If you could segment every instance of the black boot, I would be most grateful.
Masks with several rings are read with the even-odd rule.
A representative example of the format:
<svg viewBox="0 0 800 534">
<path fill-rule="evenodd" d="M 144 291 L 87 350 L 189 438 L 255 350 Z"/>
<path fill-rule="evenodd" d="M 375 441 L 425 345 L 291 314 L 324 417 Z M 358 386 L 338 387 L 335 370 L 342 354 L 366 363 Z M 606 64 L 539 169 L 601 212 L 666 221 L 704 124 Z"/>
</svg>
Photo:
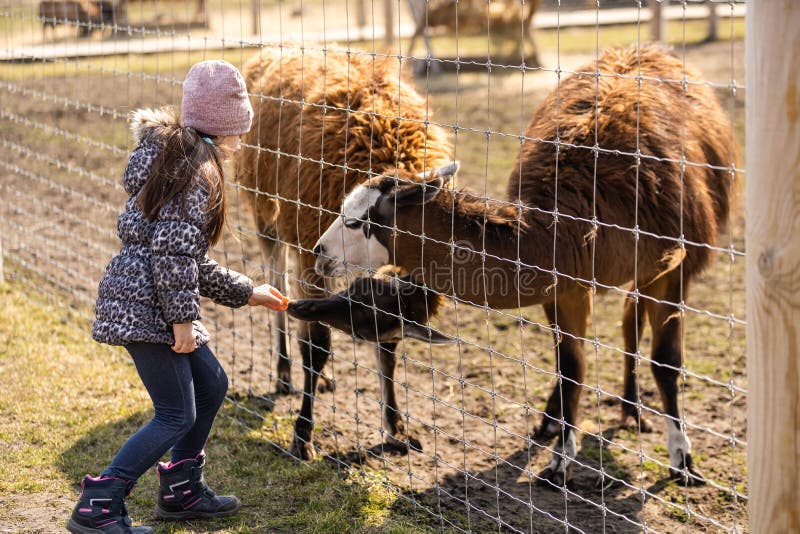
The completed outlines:
<svg viewBox="0 0 800 534">
<path fill-rule="evenodd" d="M 241 503 L 235 496 L 217 496 L 206 484 L 203 477 L 203 468 L 205 461 L 205 456 L 201 454 L 195 458 L 184 460 L 174 464 L 159 463 L 157 470 L 159 479 L 159 492 L 156 512 L 156 516 L 161 519 L 170 520 L 196 518 L 212 518 L 230 515 L 239 510 Z"/>
<path fill-rule="evenodd" d="M 133 527 L 125 505 L 125 499 L 133 489 L 136 484 L 132 481 L 110 477 L 96 478 L 86 475 L 82 483 L 82 492 L 79 500 L 68 522 L 67 528 L 71 533 L 82 534 L 98 533 L 107 534 L 151 534 L 154 530 L 150 527 Z"/>
</svg>

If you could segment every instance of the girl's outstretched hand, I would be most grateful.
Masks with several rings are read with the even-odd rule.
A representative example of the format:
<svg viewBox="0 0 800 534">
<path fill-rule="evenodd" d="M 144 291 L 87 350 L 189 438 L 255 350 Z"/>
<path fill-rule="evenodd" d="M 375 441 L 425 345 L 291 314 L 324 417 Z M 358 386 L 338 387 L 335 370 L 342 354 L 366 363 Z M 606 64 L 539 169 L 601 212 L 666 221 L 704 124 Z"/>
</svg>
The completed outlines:
<svg viewBox="0 0 800 534">
<path fill-rule="evenodd" d="M 268 284 L 264 284 L 253 289 L 253 293 L 248 302 L 249 305 L 254 306 L 262 305 L 276 311 L 286 311 L 289 299 L 283 295 L 275 288 Z"/>
</svg>

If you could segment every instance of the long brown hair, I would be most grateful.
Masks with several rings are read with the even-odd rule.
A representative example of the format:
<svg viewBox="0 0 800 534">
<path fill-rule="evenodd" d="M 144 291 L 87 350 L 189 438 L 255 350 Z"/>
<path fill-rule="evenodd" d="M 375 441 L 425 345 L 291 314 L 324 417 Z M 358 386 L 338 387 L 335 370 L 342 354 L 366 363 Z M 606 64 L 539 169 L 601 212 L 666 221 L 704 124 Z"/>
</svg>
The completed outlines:
<svg viewBox="0 0 800 534">
<path fill-rule="evenodd" d="M 147 220 L 151 221 L 155 220 L 161 208 L 180 195 L 185 199 L 187 190 L 196 180 L 208 193 L 208 203 L 204 230 L 208 233 L 211 246 L 219 240 L 225 221 L 225 191 L 223 170 L 217 149 L 214 145 L 207 143 L 195 129 L 187 127 L 166 128 L 161 137 L 164 143 L 162 150 L 154 162 L 149 175 L 137 199 L 137 203 Z"/>
</svg>

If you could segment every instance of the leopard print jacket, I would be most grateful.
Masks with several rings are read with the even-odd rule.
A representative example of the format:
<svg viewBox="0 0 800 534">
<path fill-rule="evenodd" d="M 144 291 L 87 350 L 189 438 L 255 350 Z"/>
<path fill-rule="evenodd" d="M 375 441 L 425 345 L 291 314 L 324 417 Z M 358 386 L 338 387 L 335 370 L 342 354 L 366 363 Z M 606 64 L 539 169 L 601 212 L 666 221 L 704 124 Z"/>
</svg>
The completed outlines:
<svg viewBox="0 0 800 534">
<path fill-rule="evenodd" d="M 124 188 L 130 196 L 117 223 L 117 234 L 122 243 L 120 253 L 111 260 L 100 283 L 92 334 L 95 341 L 115 345 L 143 342 L 173 344 L 172 323 L 193 322 L 197 347 L 208 343 L 209 335 L 201 321 L 199 296 L 211 298 L 216 303 L 234 308 L 245 305 L 252 294 L 253 283 L 248 277 L 222 267 L 208 257 L 209 237 L 203 229 L 208 196 L 200 186 L 190 188 L 184 199 L 178 198 L 163 207 L 154 221 L 147 221 L 135 202 L 163 145 L 162 136 L 165 129 L 179 127 L 177 116 L 169 107 L 156 110 L 137 110 L 132 116 L 132 128 L 137 146 L 131 154 L 123 178 Z"/>
</svg>

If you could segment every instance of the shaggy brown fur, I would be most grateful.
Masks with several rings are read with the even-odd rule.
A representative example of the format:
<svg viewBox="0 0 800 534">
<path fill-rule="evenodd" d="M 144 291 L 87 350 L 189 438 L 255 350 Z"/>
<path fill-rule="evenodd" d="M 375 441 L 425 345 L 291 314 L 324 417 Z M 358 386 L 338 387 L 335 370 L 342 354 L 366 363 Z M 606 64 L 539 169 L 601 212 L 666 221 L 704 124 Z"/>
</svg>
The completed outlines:
<svg viewBox="0 0 800 534">
<path fill-rule="evenodd" d="M 581 345 L 591 311 L 591 283 L 595 279 L 599 290 L 630 283 L 645 296 L 639 303 L 626 302 L 623 326 L 627 356 L 623 421 L 638 414 L 633 356 L 646 311 L 652 325 L 654 372 L 670 422 L 678 427 L 677 379 L 682 360 L 681 334 L 682 318 L 678 306 L 685 300 L 691 280 L 706 266 L 734 202 L 736 151 L 731 125 L 708 85 L 693 83 L 701 78 L 674 56 L 657 47 L 606 51 L 596 64 L 585 65 L 580 74 L 567 76 L 535 113 L 509 181 L 506 202 L 444 191 L 424 203 L 420 184 L 398 184 L 393 177 L 378 177 L 368 184 L 386 193 L 376 204 L 387 207 L 372 214 L 371 222 L 399 231 L 374 231 L 394 263 L 420 275 L 421 281 L 436 290 L 477 305 L 506 309 L 543 303 L 550 322 L 564 334 L 556 337 L 559 372 L 568 378 L 551 395 L 539 436 L 559 434 L 558 419 L 574 426 L 584 368 Z M 671 467 L 689 483 L 703 480 L 692 471 L 689 445 L 671 452 Z M 541 477 L 558 485 L 569 472 L 557 464 Z M 391 203 L 391 197 L 413 199 L 407 204 Z M 451 240 L 460 250 L 452 254 Z"/>
<path fill-rule="evenodd" d="M 412 176 L 450 160 L 452 150 L 441 129 L 428 124 L 425 101 L 401 79 L 396 60 L 329 51 L 325 53 L 264 49 L 244 65 L 243 71 L 255 112 L 255 119 L 238 160 L 237 178 L 252 208 L 265 256 L 274 260 L 280 257 L 279 243 L 289 244 L 290 255 L 296 260 L 300 282 L 293 293 L 293 297 L 316 297 L 322 295 L 323 280 L 315 274 L 312 248 L 321 234 L 333 221 L 347 192 L 374 173 L 394 173 L 396 168 Z M 314 384 L 328 356 L 329 331 L 317 323 L 310 323 L 307 331 L 300 333 L 305 372 L 314 367 L 304 386 L 305 392 L 293 452 L 303 458 L 309 457 Z M 281 332 L 278 342 L 280 381 L 288 386 L 289 368 L 285 355 L 285 339 Z"/>
<path fill-rule="evenodd" d="M 265 50 L 245 64 L 243 70 L 255 112 L 254 126 L 245 137 L 238 170 L 238 180 L 244 186 L 260 193 L 251 201 L 257 208 L 259 228 L 266 234 L 277 233 L 282 241 L 296 247 L 299 254 L 310 251 L 320 234 L 333 220 L 346 193 L 372 173 L 381 174 L 397 169 L 418 173 L 447 161 L 453 151 L 439 127 L 424 124 L 427 118 L 424 100 L 401 79 L 393 59 L 374 59 L 368 56 L 328 52 L 326 56 L 312 52 Z"/>
<path fill-rule="evenodd" d="M 691 84 L 682 91 L 683 63 L 658 48 L 616 50 L 603 53 L 597 68 L 603 75 L 597 84 L 594 65 L 583 66 L 583 74 L 567 77 L 536 111 L 509 180 L 505 203 L 466 192 L 442 191 L 431 203 L 398 211 L 396 221 L 382 221 L 404 230 L 388 248 L 396 251 L 395 263 L 413 271 L 424 256 L 429 272 L 450 265 L 449 239 L 477 251 L 487 249 L 486 269 L 514 270 L 518 246 L 523 267 L 533 268 L 534 287 L 521 288 L 521 302 L 517 292 L 483 294 L 480 287 L 459 296 L 475 304 L 501 308 L 549 302 L 554 296 L 543 290 L 553 285 L 552 270 L 558 270 L 560 291 L 573 277 L 588 283 L 594 276 L 601 285 L 615 287 L 635 279 L 641 289 L 680 264 L 685 279 L 691 278 L 709 263 L 710 249 L 728 218 L 734 192 L 730 167 L 737 159 L 729 122 L 710 87 Z M 464 269 L 481 269 L 485 263 L 478 252 L 465 257 Z M 378 177 L 372 180 L 372 187 L 391 188 L 396 183 L 393 177 Z M 440 291 L 453 293 L 448 280 L 441 278 Z M 686 68 L 688 80 L 699 80 L 699 75 Z M 635 232 L 637 225 L 640 233 L 634 262 Z M 636 78 L 639 69 L 644 80 L 639 91 Z M 642 155 L 640 165 L 636 165 L 637 146 Z M 679 241 L 682 234 L 686 242 L 684 254 Z M 418 235 L 428 237 L 422 249 Z M 595 215 L 600 225 L 595 229 L 591 222 Z M 593 149 L 600 146 L 596 165 Z M 560 217 L 554 222 L 556 208 Z M 687 162 L 681 173 L 681 161 Z"/>
</svg>

